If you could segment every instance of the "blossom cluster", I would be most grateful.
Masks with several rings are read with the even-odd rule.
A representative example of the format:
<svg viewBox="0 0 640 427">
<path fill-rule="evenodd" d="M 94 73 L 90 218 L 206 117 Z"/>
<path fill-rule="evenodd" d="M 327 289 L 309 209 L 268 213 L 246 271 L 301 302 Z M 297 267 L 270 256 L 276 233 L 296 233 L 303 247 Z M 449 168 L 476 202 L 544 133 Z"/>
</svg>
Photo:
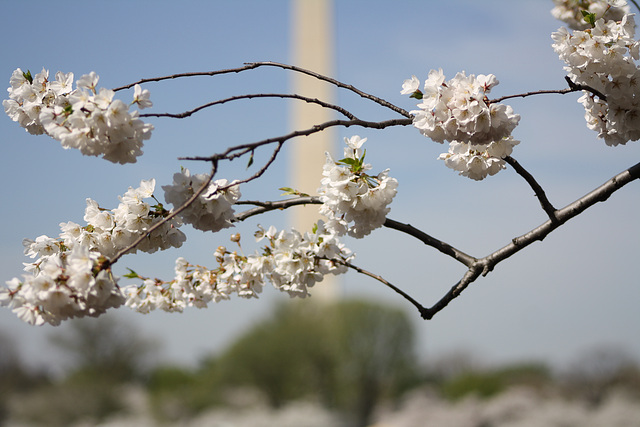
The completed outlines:
<svg viewBox="0 0 640 427">
<path fill-rule="evenodd" d="M 108 309 L 121 306 L 126 300 L 117 285 L 117 278 L 112 275 L 110 269 L 101 267 L 105 260 L 98 252 L 91 251 L 85 246 L 78 245 L 72 250 L 63 251 L 59 242 L 39 238 L 38 244 L 43 244 L 49 254 L 41 256 L 35 263 L 26 264 L 23 281 L 15 277 L 6 283 L 8 287 L 0 289 L 0 305 L 10 307 L 22 321 L 35 325 L 49 324 L 57 325 L 64 320 L 76 317 L 92 316 L 97 317 Z"/>
<path fill-rule="evenodd" d="M 242 196 L 235 181 L 230 183 L 225 179 L 220 179 L 209 183 L 206 189 L 200 194 L 196 200 L 178 214 L 184 223 L 190 224 L 196 229 L 215 232 L 232 226 L 231 220 L 234 216 L 233 204 Z M 165 193 L 165 200 L 176 208 L 186 203 L 204 185 L 211 180 L 210 175 L 202 174 L 191 175 L 189 169 L 183 169 L 178 173 L 174 174 L 172 185 L 162 187 Z"/>
<path fill-rule="evenodd" d="M 125 304 L 138 312 L 147 313 L 152 310 L 159 309 L 170 312 L 180 312 L 187 307 L 205 308 L 210 303 L 228 299 L 234 294 L 244 298 L 257 298 L 268 280 L 277 289 L 287 293 L 292 297 L 305 297 L 309 295 L 309 288 L 322 280 L 326 274 L 342 274 L 348 268 L 341 263 L 350 261 L 355 256 L 337 240 L 337 236 L 325 228 L 323 223 L 319 222 L 313 232 L 302 234 L 295 230 L 287 231 L 277 231 L 273 226 L 266 230 L 262 228 L 256 233 L 256 241 L 266 239 L 268 243 L 261 252 L 247 256 L 220 246 L 214 254 L 219 267 L 212 269 L 188 263 L 184 258 L 177 258 L 175 266 L 175 278 L 169 282 L 132 275 L 144 281 L 139 285 L 132 285 L 122 288 L 126 298 Z M 231 240 L 239 244 L 240 238 L 239 234 L 234 234 Z"/>
<path fill-rule="evenodd" d="M 487 145 L 475 145 L 467 143 L 457 142 L 450 142 L 449 151 L 440 155 L 439 159 L 444 161 L 446 166 L 459 172 L 460 175 L 479 181 L 506 168 L 504 157 L 509 156 L 512 152 L 515 145 L 519 144 L 519 141 L 510 136 L 497 141 L 494 141 Z"/>
<path fill-rule="evenodd" d="M 8 306 L 23 320 L 33 324 L 49 323 L 54 325 L 72 317 L 97 316 L 110 308 L 122 305 L 125 299 L 117 284 L 118 279 L 112 275 L 108 267 L 109 259 L 121 250 L 125 249 L 168 213 L 161 205 L 151 206 L 143 200 L 152 197 L 155 185 L 155 180 L 147 180 L 136 189 L 130 188 L 121 198 L 118 207 L 110 211 L 99 207 L 95 201 L 88 198 L 84 218 L 88 225 L 82 226 L 73 222 L 60 223 L 61 232 L 58 238 L 40 236 L 34 240 L 27 239 L 23 241 L 25 255 L 37 259 L 32 263 L 25 264 L 23 279 L 15 278 L 7 282 L 8 287 L 0 289 L 0 304 Z M 133 253 L 139 250 L 150 253 L 171 247 L 180 247 L 185 240 L 185 235 L 178 229 L 180 222 L 173 219 L 164 223 L 128 252 Z"/>
<path fill-rule="evenodd" d="M 575 30 L 584 30 L 590 28 L 590 24 L 584 19 L 583 11 L 594 15 L 598 18 L 604 18 L 608 20 L 620 21 L 624 15 L 629 13 L 630 9 L 625 0 L 554 0 L 555 7 L 551 11 L 553 17 L 564 22 L 571 28 Z"/>
<path fill-rule="evenodd" d="M 585 91 L 578 101 L 584 106 L 587 126 L 598 133 L 598 137 L 603 138 L 607 145 L 625 144 L 628 140 L 640 140 L 640 71 L 635 63 L 639 58 L 640 43 L 635 39 L 635 23 L 632 15 L 624 15 L 620 22 L 600 19 L 594 22 L 594 27 L 586 30 L 570 32 L 564 27 L 553 33 L 553 48 L 566 65 L 564 69 L 574 83 L 587 86 L 595 91 Z M 599 92 L 605 97 L 595 95 Z"/>
<path fill-rule="evenodd" d="M 148 90 L 142 90 L 139 85 L 135 85 L 133 101 L 128 105 L 122 101 L 114 98 L 115 92 L 104 88 L 96 89 L 99 77 L 93 72 L 80 78 L 73 90 L 73 73 L 56 72 L 55 80 L 49 80 L 49 73 L 46 69 L 32 77 L 30 71 L 24 72 L 19 68 L 13 72 L 10 80 L 9 99 L 4 100 L 3 104 L 6 114 L 32 134 L 46 134 L 59 141 L 63 147 L 79 149 L 83 155 L 98 156 L 115 163 L 134 163 L 142 153 L 143 140 L 149 139 L 153 126 L 142 121 L 137 110 L 129 111 L 130 106 L 135 104 L 141 109 L 152 106 Z"/>
<path fill-rule="evenodd" d="M 490 102 L 486 95 L 499 83 L 494 75 L 467 75 L 463 72 L 458 73 L 455 77 L 447 81 L 441 69 L 430 71 L 421 92 L 419 88 L 420 82 L 415 76 L 403 83 L 402 94 L 409 94 L 422 100 L 417 106 L 419 110 L 411 111 L 414 126 L 420 130 L 424 135 L 437 142 L 452 141 L 468 143 L 476 145 L 487 144 L 509 136 L 520 120 L 520 116 L 514 113 L 510 106 L 503 104 Z"/>
<path fill-rule="evenodd" d="M 362 139 L 358 136 L 345 138 L 346 146 L 344 150 L 345 158 L 336 162 L 328 152 L 326 162 L 323 168 L 323 177 L 321 181 L 321 186 L 318 190 L 322 204 L 319 212 L 328 218 L 326 228 L 340 236 L 347 233 L 351 236 L 361 238 L 369 234 L 373 230 L 382 226 L 390 209 L 388 206 L 396 195 L 398 183 L 396 179 L 388 176 L 389 170 L 385 170 L 374 176 L 369 175 L 365 172 L 371 169 L 371 165 L 364 162 L 365 153 L 361 148 L 366 139 Z"/>
</svg>

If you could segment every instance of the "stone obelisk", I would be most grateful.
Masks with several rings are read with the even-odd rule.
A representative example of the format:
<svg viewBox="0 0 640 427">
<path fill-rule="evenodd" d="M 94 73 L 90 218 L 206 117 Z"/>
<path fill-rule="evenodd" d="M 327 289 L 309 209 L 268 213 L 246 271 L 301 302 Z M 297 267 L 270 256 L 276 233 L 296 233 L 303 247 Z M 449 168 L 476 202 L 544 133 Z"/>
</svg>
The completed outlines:
<svg viewBox="0 0 640 427">
<path fill-rule="evenodd" d="M 292 56 L 291 63 L 296 66 L 314 71 L 327 76 L 334 76 L 333 49 L 333 13 L 331 0 L 292 0 Z M 332 152 L 336 157 L 335 148 L 336 132 L 331 128 L 306 137 L 300 137 L 293 141 L 290 147 L 291 151 L 291 187 L 311 195 L 316 195 L 322 175 L 322 168 L 325 162 L 325 152 Z M 292 127 L 296 130 L 307 129 L 313 126 L 336 118 L 332 110 L 300 101 L 295 101 L 292 105 Z M 293 93 L 333 103 L 335 96 L 335 86 L 298 72 L 292 72 L 292 89 Z M 291 218 L 292 226 L 302 232 L 309 230 L 320 217 L 317 204 L 304 207 L 291 208 Z M 336 298 L 338 291 L 335 276 L 329 275 L 311 290 L 313 297 L 331 301 Z"/>
</svg>

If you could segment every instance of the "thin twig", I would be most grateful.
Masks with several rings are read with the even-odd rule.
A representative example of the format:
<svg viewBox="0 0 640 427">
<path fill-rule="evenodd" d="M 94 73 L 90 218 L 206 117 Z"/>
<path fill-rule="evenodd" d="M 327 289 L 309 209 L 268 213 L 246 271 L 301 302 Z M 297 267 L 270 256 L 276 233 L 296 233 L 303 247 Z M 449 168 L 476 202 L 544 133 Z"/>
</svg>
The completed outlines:
<svg viewBox="0 0 640 427">
<path fill-rule="evenodd" d="M 307 196 L 305 197 L 300 197 L 284 200 L 271 202 L 245 201 L 236 203 L 236 205 L 241 204 L 250 204 L 257 205 L 257 207 L 236 214 L 232 222 L 240 222 L 245 220 L 250 217 L 270 211 L 275 210 L 282 210 L 294 206 L 312 204 L 323 204 L 318 197 Z"/>
<path fill-rule="evenodd" d="M 633 3 L 636 8 L 640 13 L 640 5 L 635 1 L 637 0 L 630 0 L 631 2 L 632 3 Z"/>
<path fill-rule="evenodd" d="M 242 184 L 247 183 L 258 178 L 264 174 L 270 165 L 274 162 L 282 147 L 284 143 L 280 142 L 274 150 L 271 156 L 265 164 L 255 173 L 250 177 L 242 180 L 238 180 L 225 186 L 220 187 L 217 191 L 223 191 L 234 186 Z"/>
<path fill-rule="evenodd" d="M 357 119 L 354 115 L 345 109 L 339 106 L 322 101 L 316 98 L 311 98 L 295 94 L 276 94 L 278 93 L 266 94 L 261 93 L 259 94 L 252 94 L 240 95 L 227 98 L 207 103 L 190 110 L 180 113 L 148 113 L 140 114 L 139 117 L 155 117 L 186 118 L 197 112 L 209 107 L 226 103 L 232 101 L 245 99 L 262 98 L 289 98 L 302 100 L 308 103 L 314 103 L 326 108 L 336 110 L 345 116 L 350 119 Z"/>
<path fill-rule="evenodd" d="M 154 231 L 172 219 L 186 208 L 192 203 L 206 190 L 217 170 L 217 163 L 214 159 L 211 173 L 208 179 L 203 184 L 185 203 L 174 210 L 168 215 L 148 229 L 133 242 L 124 248 L 117 252 L 115 256 L 109 259 L 109 261 L 102 267 L 105 268 L 115 263 L 124 255 L 139 244 Z"/>
<path fill-rule="evenodd" d="M 518 174 L 524 178 L 533 190 L 539 201 L 543 209 L 547 214 L 551 221 L 557 221 L 556 210 L 547 197 L 545 192 L 532 175 L 525 169 L 513 158 L 507 155 L 504 159 Z"/>
<path fill-rule="evenodd" d="M 472 266 L 465 274 L 462 279 L 455 284 L 438 302 L 428 309 L 424 310 L 424 314 L 422 314 L 423 319 L 428 320 L 432 319 L 434 315 L 446 307 L 452 300 L 456 298 L 473 282 L 480 276 L 481 269 Z"/>
<path fill-rule="evenodd" d="M 258 67 L 258 65 L 247 64 L 241 67 L 226 69 L 202 72 L 194 72 L 178 73 L 170 75 L 150 78 L 144 78 L 132 83 L 118 87 L 113 89 L 114 92 L 131 88 L 137 84 L 141 84 L 181 78 L 186 77 L 209 76 L 213 76 L 233 73 L 237 73 L 248 70 L 253 69 Z"/>
<path fill-rule="evenodd" d="M 640 162 L 610 179 L 599 187 L 556 212 L 557 221 L 549 220 L 525 234 L 513 239 L 511 243 L 483 258 L 477 260 L 471 264 L 460 281 L 455 284 L 436 304 L 429 308 L 420 311 L 424 319 L 429 320 L 456 298 L 472 283 L 481 276 L 485 276 L 494 269 L 497 264 L 520 251 L 535 241 L 542 240 L 553 231 L 569 220 L 575 217 L 597 203 L 606 201 L 612 194 L 627 184 L 640 178 Z"/>
<path fill-rule="evenodd" d="M 269 138 L 256 142 L 230 147 L 222 153 L 213 156 L 201 157 L 202 156 L 180 158 L 183 160 L 210 161 L 214 158 L 231 160 L 241 156 L 262 146 L 267 144 L 284 142 L 295 137 L 306 136 L 320 132 L 330 127 L 342 126 L 346 127 L 357 126 L 368 128 L 382 129 L 394 126 L 404 126 L 413 124 L 411 119 L 395 119 L 378 122 L 365 121 L 358 119 L 352 120 L 333 120 L 319 124 L 307 129 L 294 131 L 287 134 L 276 137 Z"/>
<path fill-rule="evenodd" d="M 426 319 L 428 314 L 428 310 L 419 303 L 413 298 L 405 292 L 385 279 L 380 276 L 347 262 L 340 259 L 327 259 L 330 261 L 335 262 L 341 264 L 358 272 L 362 274 L 372 278 L 382 283 L 400 295 L 416 307 L 420 313 L 421 317 Z"/>
<path fill-rule="evenodd" d="M 351 85 L 346 84 L 339 81 L 315 72 L 298 67 L 276 62 L 267 61 L 263 62 L 246 63 L 241 67 L 219 70 L 203 72 L 195 72 L 181 73 L 158 77 L 141 79 L 135 82 L 113 89 L 114 91 L 118 91 L 131 88 L 137 84 L 142 84 L 150 82 L 155 82 L 186 77 L 205 76 L 213 76 L 232 73 L 239 73 L 244 71 L 266 66 L 277 67 L 305 74 L 353 92 L 366 99 L 368 99 L 382 106 L 400 114 L 408 118 L 412 118 L 411 114 L 407 111 L 383 99 L 360 90 Z"/>
<path fill-rule="evenodd" d="M 414 227 L 409 224 L 404 224 L 391 219 L 387 218 L 384 224 L 385 227 L 400 231 L 410 235 L 418 239 L 424 243 L 453 258 L 465 265 L 465 266 L 470 267 L 477 259 L 459 250 L 444 242 L 437 239 Z"/>
<path fill-rule="evenodd" d="M 587 194 L 566 206 L 556 211 L 556 221 L 549 220 L 521 236 L 515 238 L 507 245 L 484 258 L 478 260 L 478 263 L 483 264 L 483 276 L 489 272 L 501 261 L 518 252 L 532 243 L 536 241 L 541 241 L 554 230 L 592 206 L 599 202 L 603 202 L 609 198 L 612 194 L 627 184 L 635 180 L 640 178 L 640 162 L 610 179 L 600 186 Z"/>
<path fill-rule="evenodd" d="M 413 116 L 407 111 L 383 99 L 358 89 L 351 85 L 346 84 L 334 79 L 315 72 L 310 70 L 291 65 L 268 61 L 264 62 L 249 63 L 246 65 L 265 66 L 272 66 L 290 70 L 302 73 L 332 84 L 338 87 L 346 89 L 357 94 L 363 98 L 368 99 L 382 106 L 390 109 L 408 118 L 413 118 Z"/>
<path fill-rule="evenodd" d="M 489 101 L 489 103 L 498 103 L 508 99 L 521 97 L 523 98 L 535 95 L 546 94 L 566 94 L 581 91 L 587 91 L 592 93 L 596 95 L 601 99 L 606 101 L 606 96 L 597 90 L 589 86 L 575 83 L 566 76 L 565 75 L 565 79 L 570 87 L 568 88 L 556 90 L 542 90 L 534 91 L 518 94 L 508 95 L 494 99 Z"/>
</svg>

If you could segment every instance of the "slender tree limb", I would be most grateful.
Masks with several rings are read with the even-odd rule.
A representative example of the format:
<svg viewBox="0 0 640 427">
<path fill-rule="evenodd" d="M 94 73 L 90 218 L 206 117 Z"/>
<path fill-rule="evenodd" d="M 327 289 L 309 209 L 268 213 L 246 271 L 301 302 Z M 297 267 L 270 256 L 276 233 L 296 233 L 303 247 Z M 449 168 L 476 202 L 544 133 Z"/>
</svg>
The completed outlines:
<svg viewBox="0 0 640 427">
<path fill-rule="evenodd" d="M 115 256 L 109 259 L 102 268 L 106 268 L 115 263 L 124 255 L 139 244 L 154 231 L 159 228 L 172 219 L 185 209 L 192 203 L 206 190 L 217 170 L 217 162 L 214 159 L 211 173 L 208 180 L 206 180 L 203 184 L 183 205 L 174 210 L 160 221 L 150 227 L 133 242 L 124 248 L 117 252 Z"/>
<path fill-rule="evenodd" d="M 338 87 L 348 90 L 357 94 L 363 98 L 368 99 L 382 106 L 390 109 L 408 118 L 413 118 L 413 116 L 407 111 L 383 99 L 360 90 L 351 85 L 346 84 L 334 79 L 315 72 L 310 70 L 304 69 L 296 66 L 274 62 L 268 61 L 266 62 L 262 62 L 250 63 L 246 65 L 265 66 L 272 66 L 294 71 L 311 76 L 315 78 L 332 84 Z"/>
<path fill-rule="evenodd" d="M 243 212 L 236 214 L 232 222 L 240 222 L 245 220 L 250 217 L 274 210 L 283 210 L 293 206 L 311 204 L 322 204 L 318 197 L 307 196 L 305 197 L 300 197 L 279 201 L 269 202 L 249 201 L 237 202 L 236 205 L 241 204 L 249 204 L 258 205 L 258 206 Z"/>
<path fill-rule="evenodd" d="M 431 307 L 425 310 L 424 314 L 422 314 L 423 319 L 428 320 L 432 319 L 434 315 L 441 311 L 443 309 L 452 301 L 456 298 L 473 282 L 479 277 L 482 270 L 474 265 L 464 274 L 463 278 L 459 281 L 435 304 Z"/>
<path fill-rule="evenodd" d="M 262 176 L 275 160 L 281 149 L 284 143 L 285 142 L 279 142 L 273 152 L 271 156 L 267 161 L 258 171 L 248 178 L 242 180 L 238 180 L 235 182 L 219 188 L 217 191 L 223 191 L 231 187 L 242 184 L 247 183 L 258 178 Z"/>
<path fill-rule="evenodd" d="M 547 198 L 546 194 L 542 188 L 531 174 L 518 163 L 515 159 L 510 156 L 506 156 L 504 159 L 517 173 L 523 177 L 532 188 L 540 203 L 544 211 L 545 211 L 552 222 L 557 221 L 556 210 Z"/>
<path fill-rule="evenodd" d="M 483 258 L 475 260 L 469 267 L 462 278 L 435 304 L 429 308 L 423 308 L 418 304 L 407 298 L 415 306 L 419 309 L 423 319 L 429 320 L 463 292 L 468 286 L 481 276 L 486 276 L 500 262 L 506 259 L 538 240 L 542 240 L 555 229 L 597 203 L 606 201 L 612 194 L 627 184 L 640 178 L 640 162 L 607 181 L 599 187 L 556 212 L 557 221 L 550 220 L 521 236 L 514 238 L 511 243 Z M 373 274 L 369 276 L 379 280 Z"/>
<path fill-rule="evenodd" d="M 444 242 L 439 240 L 408 224 L 404 224 L 391 219 L 387 218 L 384 224 L 385 227 L 406 233 L 418 239 L 427 245 L 432 247 L 464 264 L 465 266 L 470 267 L 477 259 L 459 250 Z"/>
<path fill-rule="evenodd" d="M 565 80 L 568 82 L 569 88 L 557 90 L 544 90 L 534 91 L 518 94 L 508 95 L 494 99 L 489 101 L 489 103 L 498 103 L 508 99 L 522 97 L 520 98 L 525 98 L 530 96 L 542 94 L 566 94 L 581 91 L 587 91 L 593 94 L 598 96 L 602 100 L 606 101 L 606 96 L 599 91 L 589 86 L 575 83 L 567 76 L 565 76 Z"/>
<path fill-rule="evenodd" d="M 260 93 L 258 94 L 248 94 L 235 96 L 207 103 L 190 110 L 180 113 L 148 113 L 140 114 L 139 117 L 165 117 L 182 119 L 190 116 L 197 112 L 209 107 L 226 103 L 232 101 L 245 99 L 262 98 L 288 98 L 301 100 L 310 103 L 317 104 L 325 108 L 332 109 L 339 112 L 349 119 L 353 120 L 357 119 L 354 115 L 345 109 L 339 106 L 322 101 L 316 98 L 310 98 L 305 96 L 294 94 L 282 94 L 274 93 L 268 94 Z"/>
<path fill-rule="evenodd" d="M 615 192 L 627 184 L 635 180 L 640 178 L 640 162 L 626 170 L 615 176 L 597 188 L 563 208 L 556 211 L 557 222 L 549 220 L 541 225 L 522 235 L 513 239 L 512 242 L 477 262 L 483 265 L 482 275 L 484 276 L 490 272 L 498 263 L 523 249 L 532 243 L 539 240 L 541 241 L 554 230 L 592 206 L 599 202 L 604 202 Z"/>
<path fill-rule="evenodd" d="M 631 2 L 636 8 L 640 13 L 640 6 L 637 2 L 636 0 L 630 0 Z"/>
<path fill-rule="evenodd" d="M 306 136 L 320 132 L 328 128 L 338 126 L 350 127 L 351 126 L 358 126 L 368 128 L 382 129 L 394 126 L 404 126 L 412 124 L 412 119 L 394 119 L 378 122 L 374 122 L 357 119 L 351 120 L 333 120 L 319 124 L 307 129 L 294 131 L 287 134 L 275 137 L 269 138 L 256 142 L 230 147 L 222 153 L 211 156 L 205 156 L 185 157 L 180 160 L 211 161 L 214 159 L 226 159 L 231 160 L 246 154 L 262 146 L 276 142 L 281 143 L 293 138 L 301 136 Z"/>
<path fill-rule="evenodd" d="M 328 259 L 328 260 L 336 263 L 341 264 L 358 272 L 362 274 L 372 278 L 382 283 L 400 295 L 416 307 L 420 313 L 421 317 L 426 319 L 429 311 L 408 294 L 382 277 L 352 264 L 348 262 L 338 259 Z"/>
<path fill-rule="evenodd" d="M 234 68 L 210 71 L 202 72 L 194 72 L 178 73 L 170 75 L 148 78 L 144 78 L 132 83 L 115 88 L 112 90 L 115 92 L 122 90 L 133 88 L 136 84 L 141 84 L 160 81 L 177 79 L 186 77 L 209 76 L 213 76 L 234 73 L 239 73 L 243 71 L 250 70 L 258 67 L 258 65 L 250 64 L 246 64 L 243 66 Z"/>
<path fill-rule="evenodd" d="M 112 89 L 118 91 L 131 88 L 137 84 L 142 84 L 150 82 L 156 82 L 187 77 L 204 76 L 213 76 L 232 73 L 239 73 L 244 71 L 267 66 L 280 68 L 297 72 L 308 75 L 336 86 L 348 90 L 357 94 L 363 98 L 370 100 L 382 106 L 400 114 L 405 117 L 412 118 L 411 114 L 407 111 L 383 99 L 360 90 L 351 85 L 346 84 L 334 79 L 312 71 L 298 67 L 281 63 L 268 61 L 260 62 L 246 63 L 241 67 L 213 71 L 181 73 L 165 76 L 141 79 L 135 82 Z"/>
</svg>

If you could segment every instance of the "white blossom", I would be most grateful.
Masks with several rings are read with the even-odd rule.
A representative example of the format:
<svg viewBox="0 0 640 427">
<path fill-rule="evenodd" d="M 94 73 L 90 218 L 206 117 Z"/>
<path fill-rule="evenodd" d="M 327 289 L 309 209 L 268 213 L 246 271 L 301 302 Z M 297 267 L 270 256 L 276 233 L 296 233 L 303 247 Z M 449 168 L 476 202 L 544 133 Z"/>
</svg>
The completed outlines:
<svg viewBox="0 0 640 427">
<path fill-rule="evenodd" d="M 606 144 L 613 146 L 640 139 L 640 70 L 635 62 L 640 58 L 640 44 L 635 38 L 635 23 L 632 15 L 624 15 L 620 21 L 598 19 L 592 28 L 570 32 L 565 27 L 552 34 L 554 50 L 566 64 L 564 68 L 572 82 L 587 86 L 604 95 L 605 99 L 598 96 L 592 91 L 584 91 L 584 95 L 578 99 L 585 109 L 585 119 L 589 128 L 597 132 L 599 138 L 603 138 Z"/>
<path fill-rule="evenodd" d="M 511 107 L 503 104 L 491 103 L 486 95 L 499 83 L 494 75 L 467 75 L 463 72 L 458 73 L 453 79 L 446 81 L 442 69 L 430 71 L 424 86 L 421 102 L 417 105 L 419 109 L 410 112 L 414 116 L 413 125 L 421 131 L 424 135 L 437 142 L 456 141 L 478 145 L 486 144 L 509 136 L 520 120 L 520 116 L 514 113 Z"/>
<path fill-rule="evenodd" d="M 486 176 L 495 174 L 501 170 L 506 168 L 504 158 L 512 153 L 513 147 L 520 142 L 510 137 L 501 140 L 493 142 L 487 145 L 476 145 L 454 141 L 450 143 L 448 152 L 440 155 L 439 159 L 444 161 L 446 166 L 459 172 L 459 174 L 478 181 L 486 178 Z"/>
<path fill-rule="evenodd" d="M 256 234 L 260 240 L 267 238 L 267 244 L 261 252 L 245 256 L 220 245 L 213 254 L 219 266 L 214 269 L 188 263 L 184 258 L 177 258 L 175 266 L 175 278 L 167 283 L 159 280 L 143 278 L 141 285 L 131 285 L 123 288 L 127 306 L 137 311 L 145 313 L 158 309 L 171 312 L 180 312 L 189 307 L 204 308 L 210 303 L 229 299 L 234 295 L 244 298 L 257 298 L 262 291 L 266 282 L 270 282 L 276 289 L 287 293 L 292 297 L 305 297 L 309 295 L 309 289 L 319 282 L 328 274 L 343 274 L 348 268 L 337 261 L 348 262 L 355 256 L 337 240 L 337 236 L 325 228 L 324 224 L 320 221 L 311 233 L 302 234 L 295 230 L 276 230 L 272 225 L 267 231 L 260 227 Z M 234 237 L 232 241 L 239 243 L 239 237 Z"/>
<path fill-rule="evenodd" d="M 629 13 L 630 9 L 625 0 L 554 0 L 555 5 L 551 12 L 554 18 L 558 19 L 564 22 L 571 28 L 577 30 L 584 30 L 589 28 L 590 24 L 585 21 L 582 12 L 583 10 L 589 13 L 593 13 L 597 19 L 602 18 L 607 20 L 620 21 L 624 15 Z"/>
<path fill-rule="evenodd" d="M 327 153 L 327 159 L 323 169 L 323 177 L 321 181 L 321 186 L 318 190 L 322 204 L 319 212 L 328 218 L 326 228 L 339 236 L 347 233 L 355 238 L 361 238 L 369 234 L 373 230 L 382 226 L 390 209 L 388 206 L 396 195 L 398 183 L 396 179 L 389 177 L 387 169 L 375 176 L 369 175 L 365 172 L 371 169 L 371 165 L 364 163 L 364 152 L 361 147 L 367 138 L 362 139 L 358 136 L 345 138 L 346 146 L 344 152 L 345 158 L 337 162 Z"/>
<path fill-rule="evenodd" d="M 115 163 L 134 163 L 142 153 L 143 141 L 150 138 L 153 126 L 140 120 L 137 111 L 129 111 L 130 106 L 120 100 L 114 98 L 115 92 L 104 88 L 96 89 L 99 77 L 93 72 L 80 78 L 77 82 L 76 89 L 72 90 L 73 74 L 56 73 L 55 80 L 49 81 L 49 71 L 44 69 L 33 77 L 19 68 L 14 71 L 10 80 L 9 99 L 2 101 L 6 114 L 32 134 L 46 134 L 59 141 L 64 148 L 72 148 L 80 150 L 84 155 L 98 156 Z M 136 104 L 141 109 L 151 106 L 148 90 L 143 90 L 136 84 L 132 105 Z"/>
<path fill-rule="evenodd" d="M 138 188 L 131 188 L 120 198 L 121 202 L 115 210 L 102 209 L 93 199 L 88 199 L 84 217 L 86 227 L 73 222 L 60 223 L 61 233 L 57 239 L 42 235 L 33 240 L 24 238 L 23 244 L 25 255 L 38 259 L 25 265 L 23 279 L 15 278 L 7 282 L 7 288 L 0 288 L 0 304 L 10 307 L 23 320 L 36 325 L 47 323 L 56 325 L 68 318 L 100 315 L 108 309 L 122 305 L 125 301 L 125 296 L 117 285 L 118 279 L 111 274 L 107 260 L 130 245 L 152 226 L 163 219 L 168 212 L 158 205 L 152 207 L 144 200 L 152 197 L 156 180 L 143 180 Z M 173 218 L 159 227 L 129 252 L 133 253 L 139 250 L 150 253 L 171 247 L 180 247 L 185 240 L 184 234 L 179 230 L 180 222 Z"/>
<path fill-rule="evenodd" d="M 234 211 L 232 207 L 241 196 L 238 185 L 234 181 L 230 183 L 225 179 L 220 179 L 209 183 L 205 191 L 200 194 L 198 198 L 179 214 L 183 222 L 190 224 L 196 229 L 215 232 L 225 228 L 232 227 L 231 221 L 234 217 Z M 165 193 L 165 200 L 177 207 L 182 205 L 188 200 L 210 179 L 210 175 L 200 174 L 191 175 L 189 169 L 184 169 L 180 172 L 173 175 L 173 184 L 162 187 Z"/>
</svg>

